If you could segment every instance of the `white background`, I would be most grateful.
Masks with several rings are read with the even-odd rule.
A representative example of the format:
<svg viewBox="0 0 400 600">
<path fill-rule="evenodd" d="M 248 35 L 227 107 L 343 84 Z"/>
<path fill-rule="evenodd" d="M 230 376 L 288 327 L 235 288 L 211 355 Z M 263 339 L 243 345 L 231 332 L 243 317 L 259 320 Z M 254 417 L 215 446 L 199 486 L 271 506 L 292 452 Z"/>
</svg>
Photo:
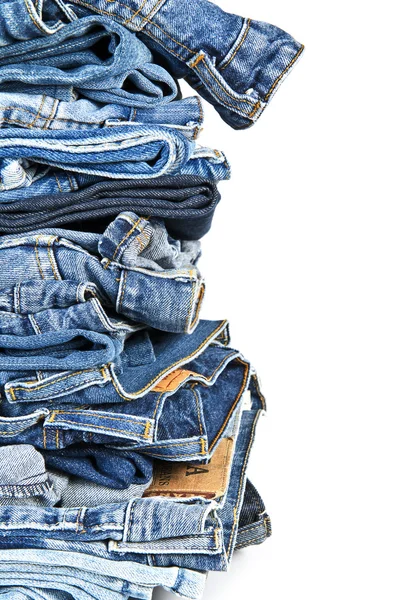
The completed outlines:
<svg viewBox="0 0 400 600">
<path fill-rule="evenodd" d="M 218 208 L 211 233 L 205 238 L 200 266 L 208 284 L 203 318 L 229 318 L 233 343 L 256 365 L 268 403 L 268 416 L 261 421 L 250 465 L 250 476 L 260 490 L 272 519 L 273 536 L 262 545 L 238 552 L 228 574 L 210 574 L 204 600 L 261 600 L 400 599 L 399 457 L 400 401 L 399 389 L 400 301 L 399 112 L 399 15 L 397 2 L 294 0 L 216 0 L 224 10 L 278 25 L 307 46 L 303 57 L 285 81 L 254 128 L 241 132 L 231 130 L 208 104 L 201 143 L 225 150 L 232 165 L 232 180 L 221 185 L 222 201 Z M 170 599 L 170 595 L 159 591 L 155 600 Z"/>
</svg>

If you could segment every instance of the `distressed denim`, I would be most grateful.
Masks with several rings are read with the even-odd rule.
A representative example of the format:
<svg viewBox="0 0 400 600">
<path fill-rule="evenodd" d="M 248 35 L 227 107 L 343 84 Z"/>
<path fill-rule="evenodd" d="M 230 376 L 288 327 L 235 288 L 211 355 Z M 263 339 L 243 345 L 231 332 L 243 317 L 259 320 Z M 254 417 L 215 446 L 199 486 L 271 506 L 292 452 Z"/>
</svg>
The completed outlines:
<svg viewBox="0 0 400 600">
<path fill-rule="evenodd" d="M 44 230 L 25 235 L 3 236 L 0 240 L 0 290 L 26 281 L 73 281 L 84 284 L 91 283 L 95 285 L 104 304 L 134 322 L 144 323 L 165 331 L 191 331 L 196 327 L 205 286 L 195 264 L 199 255 L 199 241 L 176 241 L 169 237 L 163 223 L 156 220 L 147 221 L 138 217 L 133 213 L 122 213 L 108 226 L 103 235 L 63 230 Z"/>
<path fill-rule="evenodd" d="M 129 124 L 86 131 L 71 130 L 39 131 L 32 129 L 0 129 L 0 193 L 0 202 L 6 202 L 18 197 L 17 188 L 37 186 L 44 193 L 61 191 L 53 178 L 53 188 L 49 190 L 47 181 L 41 181 L 48 173 L 48 167 L 55 167 L 64 170 L 66 174 L 75 173 L 113 179 L 133 179 L 152 178 L 167 174 L 187 174 L 203 176 L 215 180 L 229 178 L 229 170 L 225 158 L 220 152 L 196 146 L 181 133 L 168 127 L 145 125 Z M 13 193 L 10 198 L 6 193 L 10 189 Z"/>
<path fill-rule="evenodd" d="M 120 212 L 132 211 L 139 215 L 162 218 L 168 231 L 173 237 L 183 240 L 198 240 L 209 231 L 220 195 L 214 183 L 202 177 L 177 175 L 148 180 L 105 181 L 89 186 L 82 190 L 36 197 L 9 204 L 3 204 L 0 213 L 0 232 L 6 234 L 27 232 L 45 227 L 55 227 L 66 226 L 93 232 L 103 231 L 111 218 L 115 218 Z"/>
<path fill-rule="evenodd" d="M 7 128 L 33 128 L 41 130 L 92 130 L 124 124 L 135 124 L 163 125 L 178 130 L 189 139 L 196 139 L 201 129 L 203 122 L 203 112 L 200 98 L 195 96 L 148 108 L 135 108 L 116 103 L 105 104 L 82 98 L 67 102 L 58 100 L 49 96 L 7 92 L 0 92 L 0 126 Z"/>
<path fill-rule="evenodd" d="M 126 600 L 132 598 L 143 600 L 151 600 L 153 589 L 160 586 L 184 598 L 200 600 L 204 589 L 206 574 L 178 568 L 157 568 L 133 562 L 120 562 L 74 552 L 23 548 L 3 550 L 0 556 L 0 594 L 6 597 L 30 600 L 67 600 L 72 598 L 76 600 Z"/>
<path fill-rule="evenodd" d="M 0 90 L 9 92 L 11 83 L 14 92 L 45 94 L 61 100 L 72 100 L 76 95 L 75 89 L 83 96 L 104 103 L 117 103 L 132 107 L 148 107 L 172 101 L 177 95 L 178 89 L 174 80 L 165 69 L 153 63 L 150 50 L 134 34 L 118 23 L 109 18 L 95 15 L 72 21 L 51 35 L 0 47 Z"/>
<path fill-rule="evenodd" d="M 214 106 L 225 121 L 235 129 L 243 129 L 255 123 L 270 101 L 280 84 L 290 71 L 303 51 L 303 46 L 282 30 L 272 25 L 227 13 L 207 0 L 130 0 L 110 2 L 106 0 L 72 0 L 75 4 L 85 9 L 85 13 L 92 11 L 111 17 L 137 33 L 160 60 L 175 78 L 184 78 L 202 96 Z"/>
</svg>

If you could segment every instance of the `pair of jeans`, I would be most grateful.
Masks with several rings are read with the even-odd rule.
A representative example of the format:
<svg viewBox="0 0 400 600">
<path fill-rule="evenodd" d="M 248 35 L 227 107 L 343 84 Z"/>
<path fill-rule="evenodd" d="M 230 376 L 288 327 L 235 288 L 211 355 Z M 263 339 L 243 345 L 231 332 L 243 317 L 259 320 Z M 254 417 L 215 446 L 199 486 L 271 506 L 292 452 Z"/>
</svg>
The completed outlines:
<svg viewBox="0 0 400 600">
<path fill-rule="evenodd" d="M 184 331 L 190 332 L 196 327 L 204 292 L 204 283 L 195 265 L 200 252 L 199 241 L 180 241 L 170 238 L 163 223 L 155 219 L 149 222 L 132 213 L 121 213 L 107 228 L 103 235 L 65 230 L 41 230 L 26 235 L 4 236 L 0 238 L 0 289 L 28 281 L 73 281 L 84 284 L 91 283 L 95 285 L 104 304 L 135 323 L 143 323 L 162 330 L 175 332 Z M 31 305 L 36 301 L 32 295 Z M 19 288 L 18 293 L 25 293 Z"/>
<path fill-rule="evenodd" d="M 14 505 L 12 509 L 0 507 L 0 537 L 3 547 L 12 547 L 13 541 L 23 538 L 27 547 L 67 549 L 116 560 L 151 564 L 155 566 L 176 566 L 197 570 L 226 570 L 231 559 L 238 535 L 240 517 L 249 499 L 246 471 L 257 422 L 265 407 L 255 376 L 253 376 L 249 387 L 250 395 L 243 402 L 227 434 L 235 439 L 233 459 L 231 464 L 227 490 L 214 500 L 197 497 L 184 499 L 163 497 L 137 498 L 127 503 L 113 504 L 84 509 L 79 507 L 61 508 Z M 254 489 L 250 501 L 250 507 L 258 497 Z M 248 515 L 244 520 L 250 526 Z"/>
<path fill-rule="evenodd" d="M 132 180 L 106 181 L 91 185 L 81 190 L 35 197 L 8 204 L 3 204 L 0 213 L 0 232 L 4 234 L 27 232 L 44 227 L 55 227 L 66 226 L 93 232 L 105 227 L 105 223 L 125 211 L 132 211 L 141 216 L 146 215 L 163 219 L 168 232 L 173 236 L 182 240 L 198 240 L 209 231 L 216 207 L 220 199 L 220 195 L 214 182 L 202 177 L 194 176 L 177 175 L 142 181 Z"/>
<path fill-rule="evenodd" d="M 235 129 L 244 129 L 257 121 L 274 94 L 303 51 L 303 46 L 282 30 L 269 24 L 241 17 L 225 12 L 207 0 L 130 0 L 111 2 L 104 0 L 73 0 L 74 4 L 82 10 L 76 14 L 81 15 L 94 11 L 102 15 L 111 17 L 137 33 L 153 51 L 155 59 L 161 61 L 175 78 L 184 78 L 199 94 L 213 105 L 225 121 Z"/>
<path fill-rule="evenodd" d="M 11 44 L 0 48 L 0 90 L 8 91 L 12 83 L 14 92 L 45 94 L 59 100 L 72 100 L 76 95 L 75 89 L 82 96 L 104 103 L 115 103 L 138 108 L 146 108 L 173 100 L 177 95 L 178 89 L 174 80 L 165 69 L 153 63 L 150 50 L 128 29 L 107 17 L 93 15 L 70 22 L 51 35 Z"/>
<path fill-rule="evenodd" d="M 48 167 L 55 167 L 66 172 L 113 179 L 135 179 L 152 178 L 168 174 L 187 174 L 203 176 L 215 180 L 229 178 L 229 167 L 224 156 L 219 152 L 197 146 L 178 131 L 163 126 L 137 125 L 128 123 L 94 131 L 62 130 L 37 131 L 33 129 L 0 129 L 0 193 L 0 201 L 6 202 L 18 197 L 18 188 L 35 186 L 43 193 L 50 192 L 47 179 L 43 183 L 42 178 L 48 176 Z M 54 181 L 52 191 L 60 190 Z M 11 190 L 11 195 L 6 194 Z"/>
<path fill-rule="evenodd" d="M 60 101 L 50 96 L 24 93 L 0 92 L 0 126 L 8 128 L 33 128 L 41 130 L 93 130 L 128 123 L 137 125 L 141 124 L 160 125 L 167 126 L 180 132 L 192 140 L 196 139 L 203 123 L 203 111 L 200 98 L 196 96 L 186 98 L 148 108 L 138 108 L 116 103 L 104 104 L 83 98 L 67 101 Z"/>
</svg>

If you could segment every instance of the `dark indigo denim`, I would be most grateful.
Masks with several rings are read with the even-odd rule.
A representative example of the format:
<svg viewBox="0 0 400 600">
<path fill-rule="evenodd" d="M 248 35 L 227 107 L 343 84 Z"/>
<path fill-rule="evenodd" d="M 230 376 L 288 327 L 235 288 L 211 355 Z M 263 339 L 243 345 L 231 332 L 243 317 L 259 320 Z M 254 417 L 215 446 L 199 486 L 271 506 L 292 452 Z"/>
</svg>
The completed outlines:
<svg viewBox="0 0 400 600">
<path fill-rule="evenodd" d="M 96 11 L 101 14 L 110 16 L 138 34 L 167 67 L 176 78 L 185 78 L 194 89 L 215 107 L 225 121 L 237 129 L 245 128 L 253 124 L 260 116 L 272 97 L 303 51 L 303 46 L 282 30 L 272 25 L 227 13 L 207 0 L 130 0 L 110 2 L 106 0 L 72 0 L 75 4 L 89 11 Z"/>
<path fill-rule="evenodd" d="M 216 206 L 221 198 L 215 184 L 208 179 L 196 176 L 177 175 L 164 177 L 151 180 L 104 181 L 75 192 L 54 194 L 27 199 L 3 205 L 0 214 L 0 232 L 4 234 L 21 233 L 47 227 L 56 227 L 65 226 L 77 229 L 95 232 L 105 231 L 105 223 L 124 211 L 132 211 L 139 215 L 162 218 L 169 233 L 178 239 L 189 240 L 199 239 L 209 231 Z"/>
<path fill-rule="evenodd" d="M 0 443 L 31 444 L 43 451 L 47 467 L 85 478 L 100 484 L 122 488 L 139 481 L 130 479 L 135 472 L 138 454 L 171 461 L 205 461 L 211 457 L 221 437 L 225 435 L 240 407 L 249 383 L 249 365 L 238 352 L 227 346 L 226 323 L 202 322 L 192 335 L 174 335 L 150 336 L 153 342 L 154 361 L 134 366 L 129 364 L 126 356 L 119 370 L 111 364 L 98 369 L 55 374 L 43 371 L 39 379 L 34 373 L 8 374 L 1 372 L 2 385 L 8 402 L 4 402 L 2 408 Z M 173 381 L 178 377 L 175 387 L 160 385 L 167 375 Z M 123 465 L 120 470 L 115 466 L 119 463 Z"/>
</svg>

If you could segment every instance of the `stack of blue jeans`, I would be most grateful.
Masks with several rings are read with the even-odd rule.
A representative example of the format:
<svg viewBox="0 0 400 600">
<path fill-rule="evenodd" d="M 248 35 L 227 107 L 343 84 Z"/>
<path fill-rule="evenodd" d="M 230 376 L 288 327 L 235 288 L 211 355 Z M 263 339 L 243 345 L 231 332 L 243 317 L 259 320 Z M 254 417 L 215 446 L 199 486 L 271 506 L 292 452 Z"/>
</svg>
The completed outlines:
<svg viewBox="0 0 400 600">
<path fill-rule="evenodd" d="M 48 0 L 0 0 L 0 594 L 12 600 L 148 600 L 157 585 L 188 599 L 200 599 L 208 571 L 228 570 L 234 550 L 263 542 L 270 534 L 270 522 L 261 498 L 246 473 L 258 419 L 266 407 L 254 368 L 231 344 L 227 322 L 201 320 L 200 313 L 206 285 L 198 267 L 202 237 L 209 231 L 219 199 L 218 181 L 229 178 L 230 168 L 222 151 L 199 146 L 197 139 L 204 123 L 201 97 L 182 98 L 178 81 L 183 77 L 234 129 L 243 129 L 255 123 L 304 48 L 278 27 L 228 14 L 206 0 Z"/>
</svg>

